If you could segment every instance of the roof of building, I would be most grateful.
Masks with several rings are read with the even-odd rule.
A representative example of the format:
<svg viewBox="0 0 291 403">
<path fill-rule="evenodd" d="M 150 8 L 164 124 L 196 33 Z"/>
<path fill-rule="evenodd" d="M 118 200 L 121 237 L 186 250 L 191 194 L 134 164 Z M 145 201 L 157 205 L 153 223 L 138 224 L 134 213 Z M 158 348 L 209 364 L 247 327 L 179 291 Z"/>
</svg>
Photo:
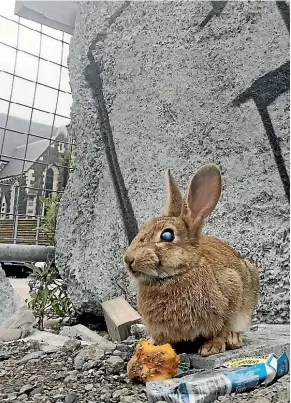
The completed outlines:
<svg viewBox="0 0 291 403">
<path fill-rule="evenodd" d="M 34 122 L 32 121 L 29 129 L 29 121 L 19 118 L 10 115 L 7 126 L 10 129 L 6 130 L 4 137 L 4 129 L 0 129 L 0 161 L 8 161 L 0 171 L 0 179 L 20 175 L 23 171 L 27 171 L 31 166 L 43 153 L 48 147 L 50 143 L 50 139 L 55 140 L 58 136 L 57 129 L 54 129 L 52 134 L 50 126 Z M 7 115 L 0 113 L 0 127 L 5 127 Z M 27 135 L 28 129 L 31 134 L 43 137 L 43 139 L 28 135 L 28 144 L 26 144 L 27 140 Z"/>
</svg>

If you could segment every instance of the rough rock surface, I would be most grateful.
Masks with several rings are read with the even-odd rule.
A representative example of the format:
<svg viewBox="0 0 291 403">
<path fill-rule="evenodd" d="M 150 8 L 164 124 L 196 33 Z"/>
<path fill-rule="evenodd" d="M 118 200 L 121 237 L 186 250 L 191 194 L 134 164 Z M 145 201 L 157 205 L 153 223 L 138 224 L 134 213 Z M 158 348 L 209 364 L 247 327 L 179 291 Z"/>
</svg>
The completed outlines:
<svg viewBox="0 0 291 403">
<path fill-rule="evenodd" d="M 77 149 L 76 169 L 63 197 L 57 227 L 57 263 L 62 276 L 68 285 L 68 293 L 78 311 L 100 313 L 100 301 L 125 293 L 134 296 L 122 264 L 122 255 L 137 224 L 162 212 L 164 171 L 169 167 L 184 189 L 189 176 L 203 163 L 213 162 L 219 164 L 223 172 L 224 189 L 222 199 L 206 227 L 206 232 L 222 237 L 248 257 L 258 262 L 261 268 L 262 289 L 258 317 L 259 321 L 283 323 L 289 320 L 289 206 L 280 175 L 287 184 L 283 168 L 289 166 L 288 81 L 289 37 L 287 28 L 275 2 L 148 2 L 80 2 L 70 50 L 69 67 L 73 98 L 70 133 L 76 139 Z M 101 63 L 104 95 L 113 134 L 105 137 L 100 133 L 96 105 L 85 78 L 85 70 L 89 63 L 87 56 L 90 45 L 95 61 Z M 272 148 L 279 146 L 276 152 L 280 173 L 277 168 Z M 95 92 L 100 98 L 100 84 L 96 79 Z M 275 134 L 267 122 L 270 117 Z"/>
<path fill-rule="evenodd" d="M 26 303 L 23 303 L 16 311 L 16 312 L 7 319 L 0 324 L 0 342 L 4 342 L 16 340 L 24 337 L 30 334 L 33 330 L 33 326 L 36 321 L 32 311 L 28 307 Z"/>
<path fill-rule="evenodd" d="M 8 279 L 9 278 L 6 278 L 5 274 L 0 265 L 0 326 L 6 320 L 12 316 L 16 311 L 20 304 L 20 301 L 18 297 L 15 293 Z"/>
</svg>

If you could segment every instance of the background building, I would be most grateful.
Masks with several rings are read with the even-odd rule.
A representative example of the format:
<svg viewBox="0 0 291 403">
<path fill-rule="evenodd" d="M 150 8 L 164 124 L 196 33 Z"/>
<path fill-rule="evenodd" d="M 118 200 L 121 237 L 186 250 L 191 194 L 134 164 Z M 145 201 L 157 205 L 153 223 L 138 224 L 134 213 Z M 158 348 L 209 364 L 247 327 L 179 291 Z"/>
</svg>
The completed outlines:
<svg viewBox="0 0 291 403">
<path fill-rule="evenodd" d="M 36 243 L 43 242 L 37 229 L 45 211 L 41 196 L 48 197 L 54 193 L 62 193 L 67 183 L 71 141 L 66 128 L 70 121 L 70 109 L 72 100 L 67 65 L 67 60 L 71 35 L 15 15 L 13 2 L 9 1 L 1 4 L 0 17 L 0 162 L 0 243 Z"/>
<path fill-rule="evenodd" d="M 19 135 L 16 137 L 11 138 L 9 129 L 6 132 L 7 139 L 4 143 L 3 154 L 11 156 L 4 162 L 3 160 L 0 172 L 0 194 L 1 206 L 0 219 L 14 219 L 16 213 L 19 218 L 33 218 L 43 215 L 43 204 L 40 199 L 40 195 L 47 197 L 54 192 L 56 193 L 64 191 L 68 178 L 68 170 L 65 165 L 66 150 L 69 150 L 67 132 L 66 128 L 54 130 L 51 140 L 49 139 L 50 127 L 34 122 L 36 132 L 44 139 L 36 138 L 31 142 L 27 144 L 23 142 L 25 138 L 21 133 L 25 125 L 30 123 L 24 120 L 11 116 L 9 118 L 10 124 Z M 27 160 L 23 162 L 19 157 L 24 155 L 26 150 Z M 0 143 L 3 142 L 4 129 L 0 138 Z M 0 120 L 5 120 L 6 116 L 2 114 Z"/>
</svg>

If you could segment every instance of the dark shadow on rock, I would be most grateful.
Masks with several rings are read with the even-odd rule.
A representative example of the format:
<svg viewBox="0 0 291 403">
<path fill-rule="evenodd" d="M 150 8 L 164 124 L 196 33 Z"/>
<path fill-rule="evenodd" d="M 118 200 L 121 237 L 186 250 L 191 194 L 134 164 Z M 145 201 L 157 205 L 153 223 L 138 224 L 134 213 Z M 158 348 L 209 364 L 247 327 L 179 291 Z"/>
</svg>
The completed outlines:
<svg viewBox="0 0 291 403">
<path fill-rule="evenodd" d="M 88 56 L 90 63 L 85 70 L 85 76 L 88 84 L 91 89 L 93 97 L 95 101 L 98 114 L 99 125 L 102 138 L 104 143 L 105 151 L 114 188 L 117 199 L 123 222 L 129 245 L 137 233 L 138 229 L 137 221 L 134 215 L 133 207 L 129 198 L 122 173 L 119 164 L 109 118 L 103 93 L 103 89 L 101 76 L 102 68 L 101 63 L 95 61 L 91 51 L 89 51 Z"/>
<path fill-rule="evenodd" d="M 239 106 L 251 99 L 254 101 L 259 113 L 267 135 L 274 157 L 286 196 L 290 202 L 290 180 L 282 153 L 279 139 L 276 135 L 269 113 L 267 108 L 282 94 L 290 90 L 290 60 L 282 65 L 254 81 L 253 84 L 242 93 L 236 97 L 232 104 L 235 106 Z"/>
<path fill-rule="evenodd" d="M 107 329 L 105 321 L 103 316 L 96 315 L 92 313 L 86 312 L 88 313 L 81 312 L 83 313 L 76 313 L 76 320 L 78 324 L 81 324 L 87 327 L 91 330 L 96 331 L 106 331 Z"/>
<path fill-rule="evenodd" d="M 285 24 L 288 31 L 289 33 L 290 31 L 290 10 L 289 6 L 286 1 L 276 1 L 276 4 L 283 19 Z"/>
<path fill-rule="evenodd" d="M 201 22 L 199 26 L 200 28 L 204 28 L 214 16 L 220 16 L 227 3 L 227 1 L 211 1 L 212 7 L 212 9 L 208 14 L 205 19 Z"/>
</svg>

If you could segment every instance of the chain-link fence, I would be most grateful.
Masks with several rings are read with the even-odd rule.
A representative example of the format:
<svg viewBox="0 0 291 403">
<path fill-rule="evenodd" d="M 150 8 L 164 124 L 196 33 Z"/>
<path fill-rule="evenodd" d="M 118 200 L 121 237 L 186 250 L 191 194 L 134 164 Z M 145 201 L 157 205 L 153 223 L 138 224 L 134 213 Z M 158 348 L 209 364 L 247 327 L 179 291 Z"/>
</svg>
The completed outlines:
<svg viewBox="0 0 291 403">
<path fill-rule="evenodd" d="M 17 17 L 12 13 L 4 13 L 1 5 L 0 18 L 0 243 L 39 244 L 50 243 L 41 228 L 49 201 L 60 196 L 64 190 L 69 176 L 72 146 L 65 127 L 69 124 L 71 98 L 67 62 L 69 49 L 70 35 L 30 21 Z"/>
</svg>

